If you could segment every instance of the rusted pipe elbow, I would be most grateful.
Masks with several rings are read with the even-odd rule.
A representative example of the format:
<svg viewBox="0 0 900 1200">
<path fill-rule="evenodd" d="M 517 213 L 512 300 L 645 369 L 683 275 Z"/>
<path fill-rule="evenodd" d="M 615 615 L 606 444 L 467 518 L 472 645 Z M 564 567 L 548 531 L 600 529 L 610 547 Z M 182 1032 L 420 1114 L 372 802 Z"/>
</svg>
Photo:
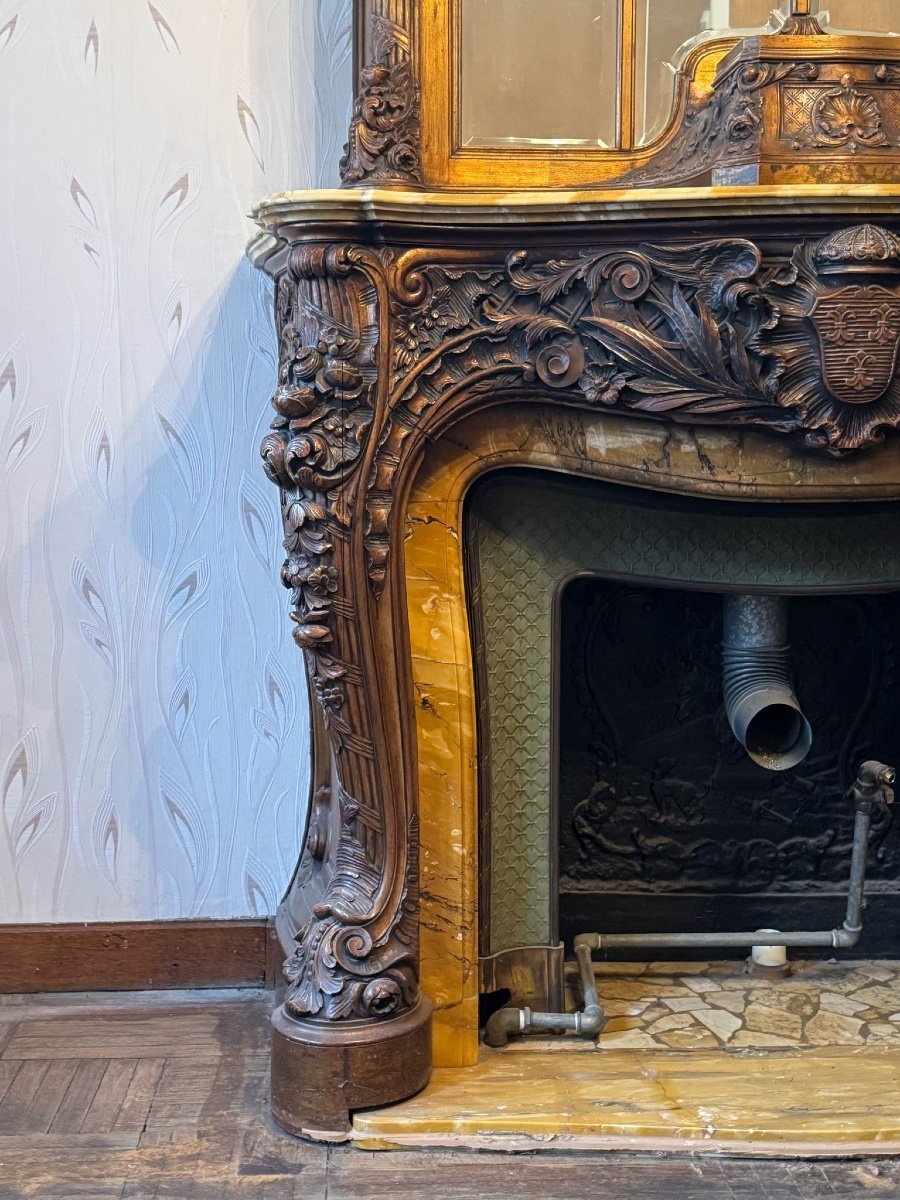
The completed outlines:
<svg viewBox="0 0 900 1200">
<path fill-rule="evenodd" d="M 486 1023 L 485 1028 L 484 1040 L 487 1045 L 496 1048 L 501 1048 L 507 1044 L 510 1035 L 526 1032 L 531 1024 L 531 1010 L 527 1008 L 516 1008 L 504 1007 L 493 1013 Z"/>
</svg>

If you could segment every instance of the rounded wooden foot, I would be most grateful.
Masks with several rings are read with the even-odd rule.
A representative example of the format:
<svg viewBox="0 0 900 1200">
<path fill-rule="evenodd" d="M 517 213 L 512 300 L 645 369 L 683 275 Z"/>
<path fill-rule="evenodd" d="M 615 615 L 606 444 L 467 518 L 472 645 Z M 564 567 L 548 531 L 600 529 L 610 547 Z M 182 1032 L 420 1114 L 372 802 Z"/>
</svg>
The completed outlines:
<svg viewBox="0 0 900 1200">
<path fill-rule="evenodd" d="M 352 1112 L 357 1109 L 383 1106 L 403 1100 L 421 1090 L 427 1084 L 431 1069 L 431 1003 L 422 995 L 414 1007 L 396 1017 L 380 1021 L 320 1022 L 295 1018 L 280 1005 L 273 1015 L 271 1106 L 274 1120 L 289 1133 L 318 1140 L 341 1141 L 348 1137 Z"/>
</svg>

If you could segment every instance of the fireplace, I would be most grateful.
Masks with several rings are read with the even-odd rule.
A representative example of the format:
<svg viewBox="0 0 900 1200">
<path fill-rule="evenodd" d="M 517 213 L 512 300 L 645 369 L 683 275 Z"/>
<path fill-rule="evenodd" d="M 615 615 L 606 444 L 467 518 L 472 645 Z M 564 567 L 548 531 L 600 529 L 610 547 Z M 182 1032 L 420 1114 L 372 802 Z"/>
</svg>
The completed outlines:
<svg viewBox="0 0 900 1200">
<path fill-rule="evenodd" d="M 259 204 L 253 260 L 274 277 L 279 371 L 261 457 L 280 493 L 290 614 L 309 689 L 314 747 L 310 813 L 296 874 L 276 917 L 285 977 L 272 1028 L 272 1115 L 287 1132 L 366 1146 L 588 1147 L 766 1154 L 900 1153 L 899 835 L 889 807 L 900 748 L 894 693 L 900 618 L 900 220 L 900 51 L 882 4 L 868 12 L 869 37 L 835 32 L 817 0 L 786 0 L 765 26 L 767 4 L 677 6 L 648 0 L 643 23 L 632 0 L 562 5 L 553 45 L 517 5 L 361 0 L 355 6 L 356 94 L 339 191 L 281 193 Z M 677 69 L 654 93 L 649 27 Z M 566 95 L 588 96 L 599 78 L 605 107 L 567 113 Z M 500 89 L 478 65 L 485 44 L 504 62 Z"/>
<path fill-rule="evenodd" d="M 535 472 L 507 471 L 485 476 L 468 495 L 466 517 L 468 582 L 479 700 L 481 872 L 480 945 L 489 983 L 526 979 L 536 964 L 545 987 L 511 999 L 553 1010 L 562 1002 L 559 941 L 570 955 L 574 938 L 587 930 L 627 933 L 814 927 L 826 912 L 842 917 L 854 831 L 854 813 L 846 798 L 860 762 L 878 755 L 900 761 L 900 737 L 890 701 L 900 628 L 900 563 L 896 505 L 753 503 L 692 498 Z M 791 674 L 815 739 L 801 761 L 773 771 L 753 760 L 729 726 L 723 690 L 723 612 L 726 602 L 749 591 L 787 598 Z M 878 808 L 871 829 L 865 932 L 849 957 L 900 958 L 897 935 L 900 841 L 889 807 Z M 708 950 L 673 950 L 670 957 L 709 958 Z M 745 956 L 748 951 L 724 947 L 718 957 Z M 835 949 L 821 947 L 806 954 L 832 957 Z"/>
<path fill-rule="evenodd" d="M 305 651 L 318 730 L 313 800 L 304 856 L 279 918 L 289 988 L 275 1020 L 274 1103 L 278 1121 L 297 1132 L 371 1145 L 442 1144 L 449 1111 L 414 1118 L 412 1133 L 383 1106 L 421 1090 L 433 1068 L 462 1087 L 509 1088 L 507 1050 L 488 1060 L 480 1043 L 479 997 L 510 985 L 499 955 L 526 942 L 547 948 L 584 928 L 628 929 L 634 895 L 653 896 L 664 864 L 643 853 L 647 876 L 617 891 L 619 909 L 572 915 L 571 898 L 593 895 L 567 849 L 577 806 L 602 833 L 601 738 L 582 739 L 599 792 L 577 791 L 577 756 L 559 757 L 559 796 L 552 822 L 554 774 L 545 776 L 543 852 L 517 866 L 531 899 L 507 908 L 543 921 L 494 945 L 495 888 L 485 864 L 498 845 L 494 790 L 480 771 L 496 747 L 484 723 L 490 660 L 469 627 L 487 580 L 466 547 L 486 499 L 517 487 L 545 524 L 561 495 L 584 522 L 615 507 L 618 516 L 578 539 L 577 556 L 551 572 L 541 613 L 547 647 L 553 643 L 553 597 L 567 580 L 556 611 L 580 605 L 558 640 L 624 587 L 685 610 L 686 633 L 666 653 L 688 655 L 723 588 L 782 593 L 821 615 L 793 638 L 798 689 L 805 695 L 813 630 L 835 628 L 829 605 L 878 614 L 867 645 L 889 674 L 896 590 L 894 508 L 900 489 L 894 442 L 881 434 L 900 414 L 891 392 L 858 410 L 829 400 L 809 311 L 869 272 L 887 292 L 900 278 L 892 196 L 809 194 L 822 212 L 798 220 L 796 195 L 761 191 L 722 204 L 715 239 L 683 240 L 691 193 L 618 198 L 613 221 L 605 202 L 556 201 L 557 231 L 487 203 L 463 216 L 432 199 L 407 212 L 385 195 L 374 219 L 354 196 L 316 219 L 321 241 L 302 242 L 314 200 L 276 197 L 261 216 L 278 236 L 258 252 L 275 276 L 282 335 L 281 381 L 263 456 L 281 490 L 297 640 Z M 846 776 L 826 763 L 820 795 L 834 830 L 835 857 L 813 889 L 785 894 L 792 871 L 728 893 L 752 927 L 778 887 L 778 928 L 799 929 L 785 907 L 824 894 L 815 928 L 832 924 L 828 886 L 837 895 L 847 826 L 835 807 Z M 721 346 L 714 370 L 747 372 L 770 391 L 763 402 L 754 384 L 701 379 L 695 347 L 659 321 L 660 307 L 677 294 Z M 731 921 L 702 908 L 721 883 L 721 865 L 699 889 L 685 890 L 660 928 L 720 928 Z M 610 1131 L 587 1105 L 580 1128 L 583 1145 L 613 1145 L 658 1128 L 640 1106 Z M 513 1111 L 497 1136 L 516 1147 L 523 1122 L 546 1138 L 569 1138 L 559 1098 L 538 1111 Z M 872 913 L 892 902 L 893 831 L 878 814 L 874 829 Z M 847 766 L 870 736 L 887 738 L 872 754 L 891 754 L 889 683 L 868 676 L 881 690 L 877 718 L 848 731 Z M 757 1140 L 795 1145 L 755 1107 L 740 1127 L 715 1135 L 733 1149 Z M 644 790 L 697 819 L 675 769 L 651 766 Z M 649 518 L 683 532 L 680 557 L 635 555 Z M 533 995 L 556 996 L 572 983 L 562 959 L 527 962 Z M 545 695 L 547 719 L 536 724 L 547 768 L 553 759 L 551 667 L 526 682 L 526 700 Z M 790 1132 L 801 1152 L 835 1142 L 824 1117 Z M 892 1146 L 893 1125 L 869 1117 L 847 1128 L 844 1144 L 873 1135 Z M 635 371 L 623 311 L 659 358 Z M 708 742 L 728 760 L 732 751 L 720 724 L 718 683 Z M 458 219 L 457 246 L 433 247 L 432 223 Z M 852 657 L 860 618 L 841 617 L 842 654 Z M 571 286 L 556 300 L 540 290 L 561 269 L 571 270 Z M 818 755 L 836 738 L 812 702 Z M 718 622 L 701 637 L 712 675 L 720 639 Z M 651 1066 L 617 1067 L 619 1087 L 630 1086 Z M 630 1004 L 607 993 L 635 990 L 619 979 L 600 988 L 607 1004 Z M 754 794 L 761 821 L 785 801 Z M 475 1116 L 462 1141 L 478 1146 L 485 1117 Z M 712 840 L 721 842 L 721 809 L 709 806 Z M 736 539 L 738 523 L 779 535 Z M 739 1030 L 751 1053 L 768 1031 Z M 834 1070 L 814 1050 L 803 1070 Z M 686 395 L 678 364 L 685 360 L 695 381 Z M 599 558 L 609 529 L 619 530 L 606 561 Z M 683 1126 L 703 1149 L 699 1117 Z M 387 235 L 414 248 L 376 248 Z M 676 1028 L 664 1045 L 696 1034 Z M 879 1049 L 870 1069 L 888 1069 Z M 653 1037 L 626 1029 L 615 1037 Z"/>
</svg>

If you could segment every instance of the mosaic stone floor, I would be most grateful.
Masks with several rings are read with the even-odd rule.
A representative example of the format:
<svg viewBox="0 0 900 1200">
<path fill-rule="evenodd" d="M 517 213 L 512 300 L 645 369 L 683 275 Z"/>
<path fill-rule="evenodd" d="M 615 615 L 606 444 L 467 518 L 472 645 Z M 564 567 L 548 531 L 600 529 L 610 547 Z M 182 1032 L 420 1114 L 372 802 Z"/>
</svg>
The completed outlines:
<svg viewBox="0 0 900 1200">
<path fill-rule="evenodd" d="M 790 977 L 772 982 L 752 976 L 743 962 L 594 964 L 600 998 L 608 1019 L 598 1043 L 580 1043 L 582 1049 L 741 1050 L 777 1050 L 815 1047 L 879 1045 L 900 1048 L 900 962 L 845 963 L 808 961 L 793 963 Z M 543 1052 L 554 1042 L 567 1050 L 579 1048 L 575 1039 L 539 1039 Z M 516 1050 L 535 1044 L 535 1038 L 515 1042 Z M 577 987 L 575 968 L 566 978 L 570 988 Z M 572 1008 L 581 1002 L 577 991 L 569 991 Z"/>
</svg>

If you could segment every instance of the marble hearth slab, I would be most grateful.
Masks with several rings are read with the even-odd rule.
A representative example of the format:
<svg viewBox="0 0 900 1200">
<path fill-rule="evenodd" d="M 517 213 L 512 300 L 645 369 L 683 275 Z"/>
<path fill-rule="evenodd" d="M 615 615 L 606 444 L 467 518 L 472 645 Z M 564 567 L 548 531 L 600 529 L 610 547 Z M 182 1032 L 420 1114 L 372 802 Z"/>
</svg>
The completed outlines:
<svg viewBox="0 0 900 1200">
<path fill-rule="evenodd" d="M 352 1138 L 362 1149 L 443 1146 L 520 1150 L 541 1148 L 658 1150 L 811 1156 L 900 1153 L 900 1050 L 886 1047 L 832 1048 L 809 1051 L 611 1051 L 594 1055 L 484 1050 L 477 1068 L 438 1068 L 429 1086 L 418 1096 L 392 1108 L 356 1115 Z"/>
<path fill-rule="evenodd" d="M 355 1117 L 353 1138 L 364 1149 L 388 1149 L 409 1146 L 463 1146 L 511 1150 L 617 1148 L 759 1155 L 900 1154 L 900 966 L 895 963 L 798 963 L 790 978 L 772 983 L 755 979 L 738 963 L 598 964 L 598 988 L 610 1018 L 599 1044 L 569 1038 L 523 1039 L 499 1051 L 482 1048 L 476 1067 L 438 1069 L 426 1091 L 401 1105 Z"/>
</svg>

